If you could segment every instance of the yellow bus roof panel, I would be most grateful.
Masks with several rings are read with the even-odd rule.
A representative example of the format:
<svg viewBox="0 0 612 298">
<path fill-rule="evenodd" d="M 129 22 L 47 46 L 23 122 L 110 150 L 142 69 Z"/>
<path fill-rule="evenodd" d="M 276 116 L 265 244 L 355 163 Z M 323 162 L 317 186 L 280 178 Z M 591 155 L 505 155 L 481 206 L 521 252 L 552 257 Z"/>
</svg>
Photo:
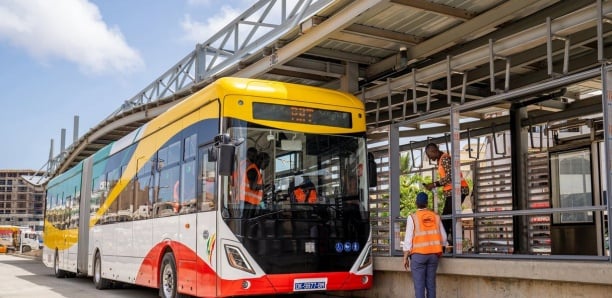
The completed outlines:
<svg viewBox="0 0 612 298">
<path fill-rule="evenodd" d="M 222 78 L 217 81 L 219 92 L 225 94 L 223 102 L 224 116 L 232 117 L 253 122 L 264 125 L 286 129 L 290 128 L 300 131 L 315 131 L 321 133 L 348 133 L 365 131 L 365 116 L 363 103 L 353 95 L 329 89 L 278 82 L 236 78 Z M 252 102 L 307 107 L 317 109 L 352 113 L 352 128 L 346 128 L 334 126 L 292 123 L 257 119 L 253 119 Z"/>
</svg>

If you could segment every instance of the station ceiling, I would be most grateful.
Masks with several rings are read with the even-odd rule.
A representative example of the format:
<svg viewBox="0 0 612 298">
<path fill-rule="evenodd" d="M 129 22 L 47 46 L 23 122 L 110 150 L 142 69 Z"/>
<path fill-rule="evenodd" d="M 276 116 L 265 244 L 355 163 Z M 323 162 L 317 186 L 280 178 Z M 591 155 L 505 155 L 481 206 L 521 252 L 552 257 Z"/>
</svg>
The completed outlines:
<svg viewBox="0 0 612 298">
<path fill-rule="evenodd" d="M 451 103 L 464 103 L 482 100 L 498 94 L 535 85 L 600 66 L 600 58 L 612 57 L 612 28 L 606 16 L 612 16 L 612 3 L 604 1 L 508 0 L 359 0 L 335 0 L 324 6 L 311 16 L 288 30 L 273 42 L 241 58 L 240 62 L 210 77 L 237 76 L 274 80 L 350 91 L 365 102 L 369 136 L 374 141 L 386 137 L 385 126 L 449 107 L 449 89 Z M 122 137 L 196 89 L 205 86 L 205 80 L 160 100 L 137 107 L 103 121 L 72 146 L 55 170 L 59 173 L 77 163 L 105 145 Z M 540 97 L 537 108 L 544 111 L 558 112 L 572 107 L 572 103 L 588 98 L 589 94 L 601 89 L 599 77 L 522 97 L 522 101 Z M 512 101 L 503 102 L 464 112 L 460 116 L 483 120 L 508 108 Z M 448 117 L 441 116 L 427 121 L 448 127 Z M 598 10 L 604 15 L 598 32 Z"/>
</svg>

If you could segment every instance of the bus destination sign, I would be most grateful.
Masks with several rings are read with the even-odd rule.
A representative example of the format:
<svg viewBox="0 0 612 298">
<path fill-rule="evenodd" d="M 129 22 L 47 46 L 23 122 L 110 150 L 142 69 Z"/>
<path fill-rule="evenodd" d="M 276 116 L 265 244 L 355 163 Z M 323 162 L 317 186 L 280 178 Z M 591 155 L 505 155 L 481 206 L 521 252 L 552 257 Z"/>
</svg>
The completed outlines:
<svg viewBox="0 0 612 298">
<path fill-rule="evenodd" d="M 256 119 L 289 122 L 307 124 L 332 126 L 346 128 L 351 128 L 352 124 L 351 113 L 338 111 L 311 108 L 307 107 L 283 105 L 255 102 L 253 104 L 253 118 Z"/>
</svg>

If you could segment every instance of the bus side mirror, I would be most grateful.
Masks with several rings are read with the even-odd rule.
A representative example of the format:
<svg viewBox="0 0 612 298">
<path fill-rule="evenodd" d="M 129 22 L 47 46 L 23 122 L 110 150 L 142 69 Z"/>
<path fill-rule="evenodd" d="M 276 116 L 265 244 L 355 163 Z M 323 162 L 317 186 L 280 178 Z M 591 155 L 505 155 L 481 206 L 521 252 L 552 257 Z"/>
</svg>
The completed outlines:
<svg viewBox="0 0 612 298">
<path fill-rule="evenodd" d="M 220 176 L 229 176 L 233 174 L 234 170 L 234 162 L 235 146 L 232 144 L 219 144 L 219 152 L 218 165 L 217 165 Z"/>
<path fill-rule="evenodd" d="M 367 166 L 368 172 L 368 186 L 371 187 L 376 187 L 377 185 L 377 165 L 373 154 L 369 152 L 368 155 L 368 168 Z"/>
</svg>

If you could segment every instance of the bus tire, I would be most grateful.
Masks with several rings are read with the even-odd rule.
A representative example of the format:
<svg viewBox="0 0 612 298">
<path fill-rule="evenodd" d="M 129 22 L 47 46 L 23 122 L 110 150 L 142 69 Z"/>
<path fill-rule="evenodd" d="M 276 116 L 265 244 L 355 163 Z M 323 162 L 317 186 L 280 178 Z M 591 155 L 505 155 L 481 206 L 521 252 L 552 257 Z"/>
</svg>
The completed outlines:
<svg viewBox="0 0 612 298">
<path fill-rule="evenodd" d="M 99 252 L 96 252 L 95 258 L 94 260 L 94 264 L 93 281 L 96 288 L 96 289 L 101 290 L 106 289 L 110 287 L 110 281 L 102 277 L 101 270 L 101 258 Z"/>
<path fill-rule="evenodd" d="M 22 246 L 22 252 L 25 253 L 30 252 L 32 250 L 30 246 L 29 245 L 26 245 Z"/>
<path fill-rule="evenodd" d="M 54 264 L 54 273 L 57 279 L 58 278 L 65 278 L 66 276 L 66 271 L 60 269 L 59 266 L 59 255 L 57 249 L 55 253 Z"/>
<path fill-rule="evenodd" d="M 159 282 L 159 296 L 163 298 L 177 298 L 181 296 L 177 292 L 177 278 L 176 263 L 172 252 L 166 252 L 162 260 L 160 271 Z"/>
</svg>

